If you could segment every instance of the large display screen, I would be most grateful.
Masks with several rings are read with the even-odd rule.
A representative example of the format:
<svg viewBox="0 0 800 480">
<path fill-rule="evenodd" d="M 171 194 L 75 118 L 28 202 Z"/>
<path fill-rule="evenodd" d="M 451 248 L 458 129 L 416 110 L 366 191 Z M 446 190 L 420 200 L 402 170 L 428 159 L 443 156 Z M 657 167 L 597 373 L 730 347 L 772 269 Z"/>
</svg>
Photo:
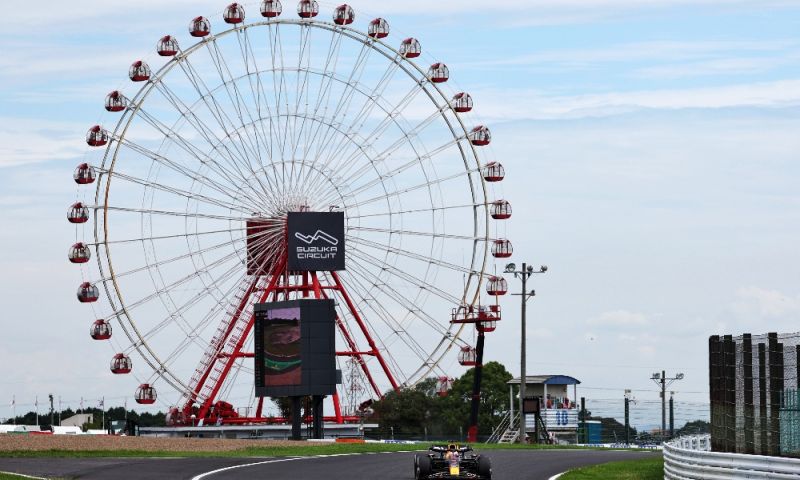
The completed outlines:
<svg viewBox="0 0 800 480">
<path fill-rule="evenodd" d="M 336 271 L 345 269 L 345 249 L 344 212 L 290 212 L 287 219 L 288 249 L 288 269 L 295 271 Z"/>
<path fill-rule="evenodd" d="M 329 395 L 335 392 L 336 384 L 341 383 L 341 373 L 336 369 L 335 356 L 335 303 L 328 299 L 301 299 L 289 301 L 256 304 L 254 332 L 255 346 L 255 379 L 256 395 L 275 397 L 317 395 Z"/>
<path fill-rule="evenodd" d="M 264 386 L 272 386 L 297 385 L 302 383 L 301 329 L 300 324 L 301 310 L 298 306 L 289 308 L 275 308 L 267 311 L 267 318 L 262 330 L 262 340 L 264 359 Z"/>
</svg>

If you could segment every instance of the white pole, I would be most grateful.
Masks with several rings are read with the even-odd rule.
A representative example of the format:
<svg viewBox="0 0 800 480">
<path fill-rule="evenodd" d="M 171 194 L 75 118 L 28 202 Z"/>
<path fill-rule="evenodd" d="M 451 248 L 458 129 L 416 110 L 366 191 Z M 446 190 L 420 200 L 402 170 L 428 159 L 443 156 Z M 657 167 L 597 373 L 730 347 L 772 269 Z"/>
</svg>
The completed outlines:
<svg viewBox="0 0 800 480">
<path fill-rule="evenodd" d="M 39 425 L 38 405 L 38 396 L 39 395 L 35 396 L 35 405 L 36 423 L 37 428 Z"/>
<path fill-rule="evenodd" d="M 13 424 L 16 425 L 16 421 L 15 404 L 15 395 L 12 395 L 12 400 L 11 404 L 12 408 Z"/>
<path fill-rule="evenodd" d="M 59 422 L 59 426 L 61 426 L 61 418 L 62 406 L 60 394 L 58 398 L 59 412 L 59 416 L 58 414 Z"/>
<path fill-rule="evenodd" d="M 104 399 L 104 395 L 101 400 L 102 414 L 102 429 L 105 429 L 105 412 Z"/>
</svg>

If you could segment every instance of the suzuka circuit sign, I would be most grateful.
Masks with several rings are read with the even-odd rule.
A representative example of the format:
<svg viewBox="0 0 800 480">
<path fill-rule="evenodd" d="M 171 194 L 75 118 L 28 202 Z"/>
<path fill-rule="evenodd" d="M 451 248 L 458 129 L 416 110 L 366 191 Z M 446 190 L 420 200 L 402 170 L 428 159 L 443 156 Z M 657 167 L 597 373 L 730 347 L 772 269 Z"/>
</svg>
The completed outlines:
<svg viewBox="0 0 800 480">
<path fill-rule="evenodd" d="M 345 269 L 345 253 L 344 212 L 289 212 L 288 217 L 288 269 L 298 271 L 336 271 Z"/>
</svg>

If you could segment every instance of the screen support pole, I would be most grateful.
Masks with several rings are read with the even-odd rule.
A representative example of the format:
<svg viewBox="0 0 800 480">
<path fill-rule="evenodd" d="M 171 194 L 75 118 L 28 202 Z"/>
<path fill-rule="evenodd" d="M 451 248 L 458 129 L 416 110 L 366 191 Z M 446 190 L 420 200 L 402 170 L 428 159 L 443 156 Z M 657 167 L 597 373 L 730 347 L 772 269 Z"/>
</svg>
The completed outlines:
<svg viewBox="0 0 800 480">
<path fill-rule="evenodd" d="M 291 411 L 292 419 L 292 440 L 301 440 L 301 401 L 302 397 L 298 396 L 292 396 L 291 399 L 292 413 Z"/>
</svg>

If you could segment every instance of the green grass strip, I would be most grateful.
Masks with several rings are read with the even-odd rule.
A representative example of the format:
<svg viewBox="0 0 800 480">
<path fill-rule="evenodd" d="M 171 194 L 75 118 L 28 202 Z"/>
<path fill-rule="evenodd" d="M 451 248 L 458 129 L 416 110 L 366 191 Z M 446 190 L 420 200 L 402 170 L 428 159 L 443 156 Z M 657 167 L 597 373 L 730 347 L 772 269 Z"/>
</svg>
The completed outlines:
<svg viewBox="0 0 800 480">
<path fill-rule="evenodd" d="M 249 447 L 228 451 L 154 451 L 132 450 L 92 450 L 76 451 L 55 449 L 38 451 L 30 450 L 0 451 L 0 457 L 29 458 L 55 457 L 60 458 L 130 457 L 285 457 L 378 452 L 390 452 L 420 450 L 426 450 L 433 442 L 413 444 L 371 443 L 340 443 L 280 446 Z M 474 444 L 474 448 L 477 452 L 488 450 L 527 450 L 550 449 L 598 449 L 591 447 L 580 447 L 545 445 L 493 444 Z"/>
<path fill-rule="evenodd" d="M 623 480 L 660 480 L 664 479 L 663 461 L 662 457 L 649 458 L 636 460 L 613 462 L 571 470 L 559 478 L 559 480 L 587 480 L 600 479 L 604 480 L 608 479 Z"/>
</svg>

